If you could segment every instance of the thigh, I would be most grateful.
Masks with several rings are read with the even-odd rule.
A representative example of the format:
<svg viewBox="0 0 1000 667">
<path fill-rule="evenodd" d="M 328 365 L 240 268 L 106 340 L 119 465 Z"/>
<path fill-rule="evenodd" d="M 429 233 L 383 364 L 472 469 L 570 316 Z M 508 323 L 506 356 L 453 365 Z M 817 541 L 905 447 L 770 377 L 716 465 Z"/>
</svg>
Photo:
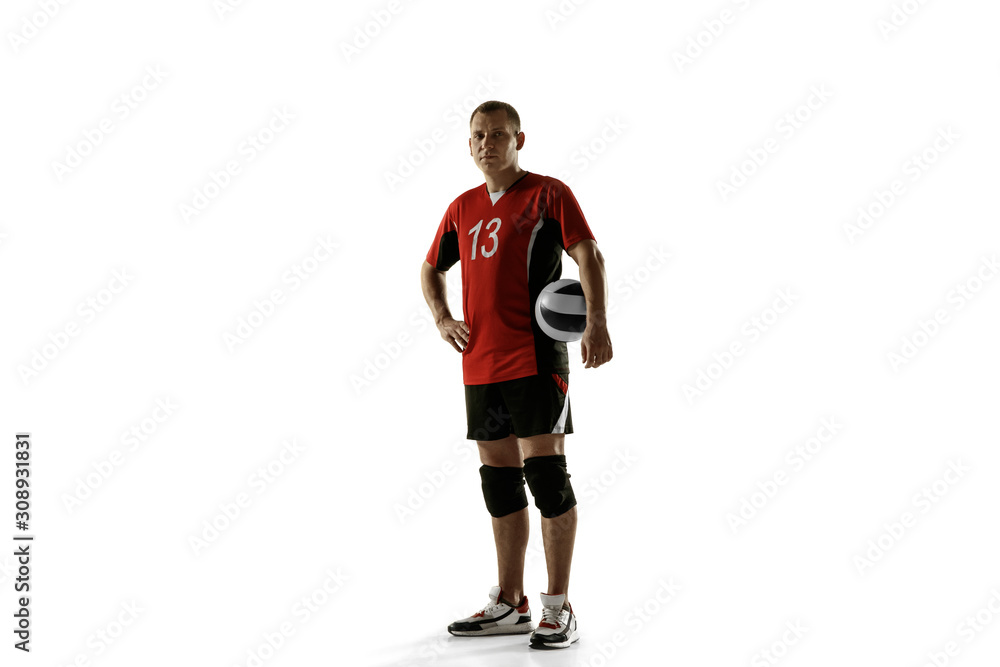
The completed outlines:
<svg viewBox="0 0 1000 667">
<path fill-rule="evenodd" d="M 482 441 L 477 441 L 481 462 L 486 465 L 497 467 L 522 467 L 523 461 L 518 438 L 512 434 L 506 438 L 500 440 Z"/>
<path fill-rule="evenodd" d="M 565 434 L 544 434 L 518 439 L 518 444 L 524 459 L 540 456 L 559 455 L 565 454 L 564 443 Z"/>
</svg>

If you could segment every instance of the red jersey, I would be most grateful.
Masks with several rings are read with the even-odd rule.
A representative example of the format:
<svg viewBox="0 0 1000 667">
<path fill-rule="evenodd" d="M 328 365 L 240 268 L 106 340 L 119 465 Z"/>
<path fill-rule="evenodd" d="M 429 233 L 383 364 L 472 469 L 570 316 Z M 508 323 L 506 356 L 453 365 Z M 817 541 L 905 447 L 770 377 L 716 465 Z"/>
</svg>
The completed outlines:
<svg viewBox="0 0 1000 667">
<path fill-rule="evenodd" d="M 469 341 L 463 352 L 463 375 L 465 385 L 487 384 L 552 372 L 569 372 L 566 343 L 552 340 L 541 331 L 533 316 L 536 299 L 545 286 L 561 277 L 563 250 L 582 240 L 594 238 L 577 201 L 568 187 L 557 179 L 528 172 L 513 183 L 494 204 L 485 183 L 462 194 L 451 203 L 441 222 L 425 260 L 439 271 L 446 271 L 457 262 L 461 261 L 463 312 L 469 331 Z"/>
</svg>

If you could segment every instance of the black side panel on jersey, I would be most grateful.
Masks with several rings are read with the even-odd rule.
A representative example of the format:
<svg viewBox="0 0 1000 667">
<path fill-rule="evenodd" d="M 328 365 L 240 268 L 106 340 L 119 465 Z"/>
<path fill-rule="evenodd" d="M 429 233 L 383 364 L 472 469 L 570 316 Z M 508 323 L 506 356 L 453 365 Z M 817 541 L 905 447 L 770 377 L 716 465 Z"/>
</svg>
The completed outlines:
<svg viewBox="0 0 1000 667">
<path fill-rule="evenodd" d="M 438 271 L 445 271 L 459 261 L 459 252 L 457 236 L 457 232 L 453 231 L 448 231 L 443 234 L 439 244 L 437 264 L 435 267 Z"/>
<path fill-rule="evenodd" d="M 569 372 L 567 346 L 565 342 L 556 341 L 548 337 L 539 327 L 534 316 L 537 298 L 545 286 L 561 277 L 562 257 L 563 251 L 561 227 L 558 221 L 546 218 L 536 233 L 529 255 L 529 287 L 531 320 L 534 337 L 536 359 L 539 374 L 554 372 Z"/>
</svg>

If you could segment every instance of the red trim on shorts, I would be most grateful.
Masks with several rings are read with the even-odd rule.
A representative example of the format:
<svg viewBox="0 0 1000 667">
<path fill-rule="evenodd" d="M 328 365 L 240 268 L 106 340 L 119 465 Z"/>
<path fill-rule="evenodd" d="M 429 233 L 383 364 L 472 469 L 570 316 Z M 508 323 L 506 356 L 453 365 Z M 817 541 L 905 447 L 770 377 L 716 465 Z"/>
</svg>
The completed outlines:
<svg viewBox="0 0 1000 667">
<path fill-rule="evenodd" d="M 557 373 L 552 373 L 552 376 L 558 387 L 559 387 L 563 394 L 568 394 L 568 386 L 567 382 L 560 377 Z"/>
</svg>

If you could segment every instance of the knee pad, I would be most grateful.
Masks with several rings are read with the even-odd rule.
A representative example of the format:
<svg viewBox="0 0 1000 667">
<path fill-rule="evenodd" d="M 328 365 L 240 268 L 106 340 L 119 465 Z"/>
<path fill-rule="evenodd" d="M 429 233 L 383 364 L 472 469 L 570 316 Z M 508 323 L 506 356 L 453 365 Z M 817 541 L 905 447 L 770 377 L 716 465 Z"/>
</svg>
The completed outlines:
<svg viewBox="0 0 1000 667">
<path fill-rule="evenodd" d="M 524 477 L 522 467 L 497 467 L 482 465 L 480 469 L 484 499 L 489 513 L 494 517 L 499 518 L 528 507 L 528 503 L 524 488 Z"/>
<path fill-rule="evenodd" d="M 524 476 L 534 498 L 536 506 L 544 518 L 553 518 L 561 515 L 572 508 L 577 504 L 569 479 L 565 455 L 552 455 L 528 458 L 524 460 Z"/>
</svg>

